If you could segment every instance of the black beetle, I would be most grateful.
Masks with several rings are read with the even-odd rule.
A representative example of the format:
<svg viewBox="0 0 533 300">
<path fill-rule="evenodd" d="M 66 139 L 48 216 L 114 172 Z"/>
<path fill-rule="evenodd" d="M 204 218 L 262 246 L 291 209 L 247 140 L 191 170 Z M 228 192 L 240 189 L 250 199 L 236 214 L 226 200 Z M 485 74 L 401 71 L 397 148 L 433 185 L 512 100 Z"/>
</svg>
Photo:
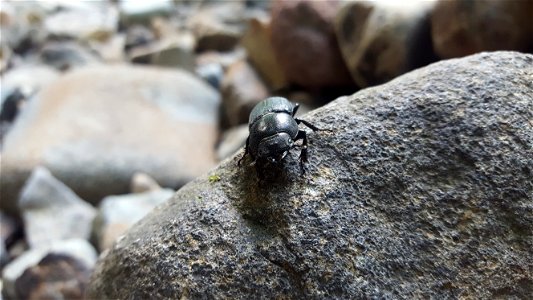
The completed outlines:
<svg viewBox="0 0 533 300">
<path fill-rule="evenodd" d="M 276 163 L 280 162 L 287 154 L 289 150 L 297 146 L 295 142 L 302 139 L 300 158 L 300 165 L 302 172 L 304 172 L 303 163 L 307 161 L 307 139 L 306 132 L 298 129 L 298 124 L 302 123 L 314 131 L 320 130 L 308 122 L 294 117 L 299 107 L 299 104 L 295 104 L 282 97 L 270 97 L 257 104 L 251 112 L 249 118 L 249 135 L 246 141 L 245 151 L 243 156 L 238 162 L 238 166 L 246 155 L 250 154 L 254 161 L 258 160 Z"/>
</svg>

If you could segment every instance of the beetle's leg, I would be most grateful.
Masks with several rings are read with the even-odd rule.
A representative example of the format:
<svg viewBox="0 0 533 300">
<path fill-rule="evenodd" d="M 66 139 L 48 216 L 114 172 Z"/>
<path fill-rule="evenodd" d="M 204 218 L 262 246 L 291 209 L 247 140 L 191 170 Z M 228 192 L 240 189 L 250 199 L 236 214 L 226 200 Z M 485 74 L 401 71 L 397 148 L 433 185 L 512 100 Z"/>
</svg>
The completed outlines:
<svg viewBox="0 0 533 300">
<path fill-rule="evenodd" d="M 239 167 L 241 164 L 241 162 L 249 152 L 249 136 L 246 140 L 245 148 L 243 156 L 239 159 L 238 164 Z"/>
<path fill-rule="evenodd" d="M 294 117 L 298 110 L 300 105 L 298 104 L 300 103 L 295 103 L 295 106 L 293 107 L 292 116 Z"/>
<path fill-rule="evenodd" d="M 297 123 L 298 124 L 302 123 L 306 126 L 313 130 L 314 131 L 320 131 L 320 129 L 310 123 L 306 121 L 301 119 L 295 118 L 295 120 Z"/>
<path fill-rule="evenodd" d="M 306 173 L 305 172 L 304 163 L 308 161 L 307 144 L 307 135 L 305 131 L 301 130 L 300 130 L 296 136 L 294 140 L 298 140 L 302 139 L 302 143 L 300 156 L 299 158 L 300 162 L 300 166 L 302 174 Z"/>
</svg>

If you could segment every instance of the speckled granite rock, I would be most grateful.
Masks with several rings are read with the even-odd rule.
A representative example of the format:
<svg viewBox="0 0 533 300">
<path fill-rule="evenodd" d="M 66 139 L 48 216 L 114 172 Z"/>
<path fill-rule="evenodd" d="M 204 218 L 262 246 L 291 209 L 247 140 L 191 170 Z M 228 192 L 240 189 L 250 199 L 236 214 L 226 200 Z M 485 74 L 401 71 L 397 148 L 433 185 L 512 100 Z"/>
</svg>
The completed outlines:
<svg viewBox="0 0 533 300">
<path fill-rule="evenodd" d="M 532 169 L 533 55 L 497 51 L 436 63 L 398 78 L 384 85 L 363 90 L 353 96 L 341 98 L 303 117 L 318 126 L 333 132 L 309 133 L 309 160 L 306 176 L 300 176 L 295 150 L 282 167 L 262 169 L 262 180 L 258 180 L 255 168 L 246 161 L 240 169 L 236 162 L 241 153 L 226 161 L 218 168 L 192 182 L 134 226 L 98 263 L 89 288 L 89 297 L 101 299 L 188 298 L 343 298 L 351 299 L 366 298 L 527 298 L 533 286 L 533 197 Z"/>
</svg>

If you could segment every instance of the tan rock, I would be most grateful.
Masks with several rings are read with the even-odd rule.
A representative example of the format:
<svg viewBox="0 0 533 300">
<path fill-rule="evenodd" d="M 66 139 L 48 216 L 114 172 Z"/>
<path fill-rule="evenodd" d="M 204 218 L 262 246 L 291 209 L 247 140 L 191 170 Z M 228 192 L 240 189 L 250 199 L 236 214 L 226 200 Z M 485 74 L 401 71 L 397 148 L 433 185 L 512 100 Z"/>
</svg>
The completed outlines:
<svg viewBox="0 0 533 300">
<path fill-rule="evenodd" d="M 157 190 L 161 189 L 161 188 L 155 179 L 154 179 L 149 175 L 145 173 L 140 172 L 136 172 L 132 177 L 131 184 L 131 192 L 134 193 L 140 193 Z"/>
<path fill-rule="evenodd" d="M 407 2 L 377 1 L 352 1 L 343 6 L 336 18 L 335 24 L 337 37 L 345 61 L 357 85 L 361 87 L 365 87 L 380 84 L 406 72 L 436 60 L 431 48 L 431 41 L 428 17 L 435 1 L 418 0 Z"/>
<path fill-rule="evenodd" d="M 524 0 L 498 1 L 481 0 L 475 1 L 446 0 L 438 2 L 431 19 L 433 43 L 435 50 L 440 57 L 445 59 L 464 56 L 483 51 L 507 50 L 524 51 L 533 51 L 533 1 Z"/>
<path fill-rule="evenodd" d="M 90 43 L 91 48 L 97 52 L 103 61 L 111 63 L 116 63 L 125 61 L 125 55 L 124 51 L 126 43 L 126 34 L 117 34 L 105 38 L 101 40 L 91 40 Z"/>
<path fill-rule="evenodd" d="M 192 34 L 183 31 L 182 33 L 167 37 L 158 41 L 142 47 L 133 48 L 129 54 L 129 59 L 135 63 L 143 63 L 166 67 L 177 67 L 191 71 L 194 70 L 195 62 L 195 58 L 193 53 L 195 42 Z"/>
<path fill-rule="evenodd" d="M 117 66 L 100 66 L 72 71 L 43 90 L 28 104 L 6 137 L 2 156 L 1 207 L 13 210 L 18 193 L 23 183 L 36 165 L 44 165 L 58 178 L 85 200 L 96 203 L 106 195 L 129 193 L 131 175 L 140 171 L 150 174 L 163 186 L 178 187 L 212 167 L 216 162 L 214 147 L 216 142 L 219 96 L 211 87 L 187 72 L 179 70 L 163 70 L 151 67 Z"/>
<path fill-rule="evenodd" d="M 333 87 L 351 85 L 352 80 L 343 60 L 334 32 L 334 18 L 338 11 L 340 1 L 322 1 L 298 0 L 296 1 L 274 1 L 272 5 L 272 44 L 279 63 L 283 68 L 287 79 L 291 82 L 310 89 L 319 89 L 327 87 Z"/>
<path fill-rule="evenodd" d="M 2 73 L 7 70 L 11 60 L 12 55 L 12 51 L 9 47 L 2 45 L 0 48 L 0 73 Z"/>
<path fill-rule="evenodd" d="M 266 87 L 257 73 L 249 63 L 244 60 L 240 60 L 229 67 L 223 80 L 221 85 L 222 97 L 225 112 L 228 123 L 231 126 L 247 123 L 249 115 L 254 106 L 262 100 L 268 97 L 269 93 Z"/>
<path fill-rule="evenodd" d="M 246 50 L 248 58 L 258 72 L 264 79 L 271 89 L 279 89 L 287 85 L 287 80 L 284 71 L 275 56 L 273 47 L 271 41 L 271 29 L 270 20 L 255 18 L 249 20 L 248 29 L 241 40 L 241 43 Z"/>
<path fill-rule="evenodd" d="M 229 1 L 220 5 L 207 5 L 198 10 L 188 21 L 188 25 L 196 38 L 196 51 L 200 52 L 212 50 L 219 51 L 231 51 L 238 43 L 242 34 L 242 28 L 235 22 L 239 22 L 239 20 L 244 8 L 242 3 Z"/>
</svg>

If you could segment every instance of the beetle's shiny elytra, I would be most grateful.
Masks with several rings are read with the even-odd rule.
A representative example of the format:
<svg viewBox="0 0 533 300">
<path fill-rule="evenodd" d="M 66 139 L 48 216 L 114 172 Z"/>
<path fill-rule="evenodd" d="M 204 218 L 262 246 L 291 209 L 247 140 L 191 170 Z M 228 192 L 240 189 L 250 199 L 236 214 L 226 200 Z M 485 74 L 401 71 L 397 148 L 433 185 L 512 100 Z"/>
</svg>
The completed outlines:
<svg viewBox="0 0 533 300">
<path fill-rule="evenodd" d="M 307 139 L 306 132 L 298 129 L 298 124 L 302 123 L 314 131 L 319 129 L 304 120 L 294 118 L 299 106 L 298 104 L 294 104 L 286 99 L 281 97 L 272 97 L 264 100 L 256 105 L 250 114 L 249 121 L 249 136 L 246 142 L 245 152 L 239 163 L 249 154 L 255 161 L 259 160 L 272 162 L 275 163 L 280 161 L 285 157 L 289 150 L 295 147 L 295 141 L 302 139 L 300 159 L 300 164 L 303 172 L 303 162 L 307 162 Z"/>
</svg>

